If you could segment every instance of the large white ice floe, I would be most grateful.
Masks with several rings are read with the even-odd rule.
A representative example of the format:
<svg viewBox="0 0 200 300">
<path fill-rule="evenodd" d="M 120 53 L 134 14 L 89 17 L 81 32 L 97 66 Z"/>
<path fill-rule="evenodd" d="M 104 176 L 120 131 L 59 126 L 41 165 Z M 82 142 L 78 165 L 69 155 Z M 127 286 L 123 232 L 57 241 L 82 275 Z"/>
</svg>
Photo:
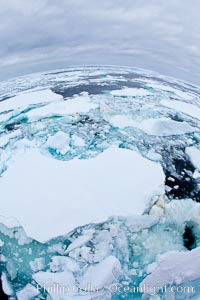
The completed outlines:
<svg viewBox="0 0 200 300">
<path fill-rule="evenodd" d="M 152 83 L 147 83 L 146 87 L 152 87 L 150 88 L 155 89 L 159 91 L 163 91 L 167 93 L 168 93 L 169 96 L 172 97 L 180 99 L 189 100 L 193 100 L 197 97 L 193 93 L 180 90 L 180 89 L 167 85 L 155 83 L 156 82 L 150 82 Z"/>
<path fill-rule="evenodd" d="M 33 105 L 51 102 L 57 100 L 61 100 L 62 98 L 61 96 L 55 93 L 53 93 L 49 88 L 48 90 L 34 91 L 30 91 L 26 93 L 22 93 L 14 97 L 7 99 L 6 101 L 0 102 L 0 112 L 1 112 L 18 109 L 20 108 L 24 108 L 24 109 L 31 105 Z"/>
<path fill-rule="evenodd" d="M 152 92 L 146 89 L 140 88 L 124 88 L 120 90 L 117 90 L 111 91 L 111 94 L 115 96 L 130 97 L 138 97 L 138 96 L 140 97 L 145 96 L 152 95 Z"/>
<path fill-rule="evenodd" d="M 142 214 L 148 206 L 151 199 L 155 194 L 164 194 L 164 174 L 160 164 L 146 159 L 136 152 L 125 149 L 111 148 L 98 155 L 97 157 L 85 160 L 75 159 L 65 162 L 46 157 L 40 154 L 36 151 L 31 151 L 16 158 L 16 162 L 7 171 L 1 179 L 0 184 L 1 193 L 3 201 L 2 210 L 2 214 L 8 216 L 16 216 L 27 232 L 29 236 L 38 240 L 43 241 L 60 234 L 64 234 L 77 227 L 88 223 L 104 221 L 111 216 L 118 215 Z M 143 187 L 145 182 L 145 190 Z M 8 188 L 12 185 L 12 189 Z"/>
<path fill-rule="evenodd" d="M 98 105 L 94 103 L 92 103 L 90 98 L 86 95 L 82 95 L 80 96 L 75 96 L 74 98 L 67 101 L 63 101 L 55 103 L 51 103 L 45 106 L 38 108 L 32 110 L 27 113 L 27 115 L 30 119 L 33 118 L 38 118 L 54 116 L 62 116 L 81 113 L 85 113 L 92 109 L 94 109 L 98 107 Z"/>
<path fill-rule="evenodd" d="M 187 133 L 199 131 L 199 129 L 191 126 L 186 122 L 179 122 L 165 118 L 153 119 L 148 119 L 141 121 L 143 122 L 138 122 L 134 121 L 123 115 L 119 115 L 112 117 L 110 121 L 112 125 L 113 125 L 120 128 L 130 127 L 134 127 L 140 129 L 146 133 L 150 135 L 161 136 L 168 136 L 179 135 Z"/>
<path fill-rule="evenodd" d="M 172 100 L 163 100 L 162 99 L 161 104 L 172 109 L 176 110 L 177 112 L 181 112 L 192 117 L 197 119 L 200 120 L 200 108 L 196 106 L 191 103 L 187 103 L 182 101 Z"/>
</svg>

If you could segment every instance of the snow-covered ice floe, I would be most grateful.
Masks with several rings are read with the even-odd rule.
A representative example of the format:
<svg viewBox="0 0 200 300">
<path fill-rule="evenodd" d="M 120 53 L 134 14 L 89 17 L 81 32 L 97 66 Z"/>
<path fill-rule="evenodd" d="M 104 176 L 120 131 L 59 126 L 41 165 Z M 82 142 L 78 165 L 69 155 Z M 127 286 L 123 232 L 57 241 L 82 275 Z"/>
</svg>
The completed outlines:
<svg viewBox="0 0 200 300">
<path fill-rule="evenodd" d="M 112 117 L 110 121 L 112 125 L 121 128 L 130 127 L 134 127 L 140 129 L 146 133 L 150 135 L 161 136 L 168 136 L 179 135 L 192 132 L 199 131 L 199 129 L 191 126 L 188 123 L 184 122 L 179 122 L 165 118 L 153 119 L 148 119 L 144 120 L 141 122 L 134 122 L 136 121 L 130 119 L 123 115 L 118 115 L 113 117 Z"/>
<path fill-rule="evenodd" d="M 123 89 L 112 91 L 111 92 L 112 95 L 116 96 L 137 97 L 147 96 L 152 94 L 151 91 L 146 90 L 148 89 L 138 88 L 140 89 L 136 88 L 123 88 Z"/>
<path fill-rule="evenodd" d="M 200 120 L 200 107 L 196 107 L 198 106 L 191 104 L 193 103 L 187 103 L 182 101 L 170 100 L 163 100 L 162 99 L 161 104 L 165 106 L 173 109 L 177 111 L 177 112 L 181 112 L 192 117 L 197 119 Z"/>
<path fill-rule="evenodd" d="M 28 300 L 34 299 L 53 300 L 72 300 L 168 299 L 199 299 L 200 293 L 199 255 L 200 239 L 200 110 L 200 89 L 196 86 L 148 71 L 130 68 L 102 67 L 89 67 L 71 68 L 21 77 L 0 83 L 0 197 L 1 201 L 0 218 L 0 270 L 3 289 L 11 299 Z"/>
<path fill-rule="evenodd" d="M 46 106 L 41 107 L 33 110 L 27 113 L 28 118 L 38 118 L 38 116 L 41 118 L 53 116 L 64 116 L 68 114 L 71 115 L 69 114 L 87 113 L 89 110 L 97 108 L 98 106 L 90 101 L 90 98 L 86 96 L 78 96 L 80 97 L 75 97 L 75 98 L 68 101 L 64 101 L 55 103 L 52 103 Z"/>
<path fill-rule="evenodd" d="M 48 103 L 57 100 L 61 100 L 62 98 L 61 96 L 54 93 L 51 90 L 47 89 L 48 90 L 34 91 L 23 93 L 18 95 L 10 98 L 5 101 L 0 102 L 0 112 L 14 110 L 21 108 L 25 109 L 26 108 L 29 106 L 33 105 L 42 104 L 47 102 Z"/>
<path fill-rule="evenodd" d="M 111 216 L 116 215 L 142 214 L 148 206 L 149 200 L 155 195 L 164 194 L 164 174 L 160 164 L 148 160 L 137 153 L 126 149 L 111 148 L 98 155 L 97 157 L 85 160 L 74 159 L 65 162 L 42 156 L 39 152 L 32 151 L 18 157 L 2 178 L 0 182 L 0 189 L 3 196 L 2 215 L 14 216 L 19 220 L 27 232 L 29 236 L 40 241 L 44 241 L 60 234 L 64 234 L 79 226 L 89 223 L 104 221 Z M 55 147 L 59 146 L 58 150 L 64 152 L 62 146 L 55 142 Z M 60 135 L 58 140 L 62 142 Z M 145 181 L 145 190 L 143 188 Z M 37 218 L 39 213 L 41 217 Z M 8 188 L 12 185 L 12 189 Z"/>
</svg>

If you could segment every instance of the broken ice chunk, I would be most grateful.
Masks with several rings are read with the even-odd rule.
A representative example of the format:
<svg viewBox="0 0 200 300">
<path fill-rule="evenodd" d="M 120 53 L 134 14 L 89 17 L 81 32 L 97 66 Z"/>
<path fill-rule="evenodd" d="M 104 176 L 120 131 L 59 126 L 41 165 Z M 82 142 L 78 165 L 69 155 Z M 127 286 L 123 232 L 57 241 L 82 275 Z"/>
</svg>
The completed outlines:
<svg viewBox="0 0 200 300">
<path fill-rule="evenodd" d="M 121 271 L 121 265 L 119 261 L 116 257 L 112 256 L 109 256 L 101 262 L 93 266 L 90 266 L 85 273 L 80 283 L 80 288 L 83 290 L 87 291 L 87 289 L 92 287 L 95 291 L 97 291 L 107 287 L 115 281 L 118 277 Z"/>
<path fill-rule="evenodd" d="M 195 168 L 200 171 L 200 150 L 193 146 L 191 147 L 187 147 L 186 149 L 186 153 L 189 157 L 191 161 Z"/>
<path fill-rule="evenodd" d="M 25 300 L 36 299 L 34 298 L 40 294 L 40 293 L 33 285 L 29 284 L 27 284 L 22 290 L 16 293 L 17 295 L 17 299 L 20 300 Z"/>
<path fill-rule="evenodd" d="M 38 283 L 37 287 L 38 291 L 42 292 L 46 291 L 51 296 L 52 300 L 57 300 L 66 299 L 65 297 L 69 295 L 73 295 L 74 294 L 76 290 L 75 283 L 75 279 L 72 273 L 73 272 L 66 271 L 57 273 L 47 272 L 39 272 L 32 275 L 33 279 Z"/>
<path fill-rule="evenodd" d="M 6 268 L 9 275 L 11 279 L 12 280 L 16 278 L 17 276 L 17 270 L 12 260 L 10 259 L 9 259 L 6 265 Z"/>
<path fill-rule="evenodd" d="M 152 148 L 151 150 L 149 150 L 146 156 L 151 160 L 156 161 L 161 161 L 162 160 L 162 156 L 154 151 Z"/>
<path fill-rule="evenodd" d="M 166 285 L 179 284 L 189 282 L 200 278 L 200 267 L 199 269 L 200 261 L 200 247 L 188 252 L 183 252 L 175 251 L 169 252 L 161 256 L 160 260 L 157 261 L 158 265 L 153 272 L 144 279 L 140 285 L 141 289 L 145 286 L 155 286 L 159 283 L 160 289 Z"/>
<path fill-rule="evenodd" d="M 90 235 L 84 235 L 79 237 L 72 242 L 68 247 L 66 252 L 68 253 L 76 248 L 80 247 L 85 244 L 92 239 L 93 235 L 92 234 Z"/>
<path fill-rule="evenodd" d="M 69 270 L 69 271 L 73 272 L 77 272 L 81 269 L 80 268 L 76 261 L 73 259 L 69 257 L 63 256 L 54 256 L 50 259 L 52 259 L 52 261 L 49 265 L 52 272 L 63 271 Z"/>
<path fill-rule="evenodd" d="M 59 131 L 54 135 L 49 137 L 45 145 L 48 148 L 56 149 L 55 150 L 57 153 L 66 154 L 66 152 L 70 150 L 69 142 L 69 138 L 68 134 L 65 133 L 61 131 Z"/>
<path fill-rule="evenodd" d="M 140 216 L 135 216 L 126 218 L 125 223 L 128 227 L 131 232 L 138 232 L 143 229 L 146 228 L 148 228 L 152 226 L 158 222 L 158 218 L 155 216 L 144 215 Z"/>
<path fill-rule="evenodd" d="M 8 283 L 7 275 L 3 272 L 1 276 L 2 286 L 4 293 L 6 293 L 6 295 L 10 296 L 14 294 L 12 293 L 14 293 L 12 288 L 9 282 Z"/>
<path fill-rule="evenodd" d="M 29 264 L 31 268 L 34 272 L 35 272 L 39 271 L 45 268 L 45 259 L 41 257 L 42 258 L 35 258 L 32 262 L 31 260 Z"/>
<path fill-rule="evenodd" d="M 74 145 L 77 146 L 81 147 L 85 146 L 85 143 L 84 139 L 76 135 L 73 135 L 72 140 Z"/>
</svg>

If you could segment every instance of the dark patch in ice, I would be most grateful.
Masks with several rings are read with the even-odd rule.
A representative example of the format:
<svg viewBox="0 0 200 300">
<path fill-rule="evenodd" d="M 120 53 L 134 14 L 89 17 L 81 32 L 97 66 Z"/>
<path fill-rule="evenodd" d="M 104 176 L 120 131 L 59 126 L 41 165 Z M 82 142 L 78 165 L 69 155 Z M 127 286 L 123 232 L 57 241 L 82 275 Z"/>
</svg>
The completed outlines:
<svg viewBox="0 0 200 300">
<path fill-rule="evenodd" d="M 11 131 L 15 130 L 15 126 L 18 124 L 15 123 L 9 123 L 11 124 L 7 124 L 6 123 L 5 128 L 7 131 Z"/>
<path fill-rule="evenodd" d="M 101 143 L 110 139 L 110 128 L 109 123 L 108 123 L 104 120 L 98 119 L 94 119 L 86 115 L 82 115 L 78 121 L 71 123 L 72 131 L 74 127 L 76 131 L 77 130 L 81 132 L 90 133 L 85 135 L 85 141 L 87 141 L 87 148 L 89 152 L 92 148 L 94 150 L 98 148 L 98 144 L 102 144 Z"/>
<path fill-rule="evenodd" d="M 174 114 L 169 114 L 169 117 L 173 120 L 179 122 L 183 122 L 184 120 L 179 116 L 177 115 L 179 114 L 176 114 L 172 115 Z"/>
<path fill-rule="evenodd" d="M 47 76 L 52 75 L 59 75 L 60 74 L 72 72 L 73 71 L 69 71 L 63 70 L 65 71 L 51 72 L 50 72 L 43 74 Z"/>
<path fill-rule="evenodd" d="M 145 88 L 145 85 L 138 82 L 133 82 L 129 81 L 123 82 L 121 80 L 118 86 L 119 88 L 117 89 L 125 87 L 132 88 L 137 88 L 137 89 L 141 88 Z"/>
<path fill-rule="evenodd" d="M 113 77 L 122 77 L 128 79 L 137 79 L 142 77 L 141 75 L 133 72 L 129 73 L 122 73 L 118 72 L 120 73 L 112 73 L 106 74 Z"/>
<path fill-rule="evenodd" d="M 178 199 L 190 198 L 200 203 L 200 192 L 198 188 L 198 184 L 197 180 L 193 178 L 193 174 L 195 170 L 194 166 L 192 164 L 188 159 L 184 152 L 184 149 L 171 148 L 171 151 L 166 151 L 164 157 L 163 156 L 164 164 L 163 168 L 166 176 L 165 185 L 171 189 L 166 188 L 166 195 L 171 199 L 175 198 Z"/>
<path fill-rule="evenodd" d="M 104 85 L 90 84 L 86 84 L 84 85 L 80 85 L 73 87 L 67 87 L 59 86 L 52 88 L 52 90 L 53 92 L 63 96 L 64 98 L 68 98 L 80 93 L 85 92 L 86 92 L 91 95 L 96 95 L 100 94 L 105 91 L 110 91 L 119 89 L 119 85 L 110 85 L 106 86 Z"/>
<path fill-rule="evenodd" d="M 74 87 L 66 87 L 64 82 L 58 86 L 58 85 L 52 88 L 53 92 L 62 96 L 65 98 L 73 97 L 75 95 L 79 94 L 83 92 L 86 92 L 91 95 L 98 95 L 108 91 L 112 91 L 121 89 L 124 87 L 137 88 L 141 88 L 145 86 L 140 83 L 136 82 L 119 81 L 115 84 L 111 83 L 106 85 L 104 85 L 93 83 L 78 85 Z"/>
<path fill-rule="evenodd" d="M 6 124 L 4 128 L 8 131 L 13 131 L 19 128 L 19 127 L 22 123 L 26 123 L 28 119 L 27 118 L 23 118 L 23 119 L 18 120 L 14 122 L 7 124 Z"/>
<path fill-rule="evenodd" d="M 81 116 L 81 117 L 77 122 L 73 122 L 72 125 L 78 126 L 76 125 L 83 127 L 81 126 L 94 125 L 92 126 L 97 125 L 95 126 L 101 130 L 102 130 L 103 125 L 106 125 L 103 122 L 103 121 L 96 120 L 92 119 L 88 116 Z M 93 128 L 94 130 L 94 127 Z"/>
<path fill-rule="evenodd" d="M 189 250 L 191 250 L 195 248 L 196 240 L 195 241 L 195 236 L 193 232 L 193 226 L 189 227 L 191 226 L 186 225 L 185 228 L 184 232 L 183 237 L 184 246 Z"/>
<path fill-rule="evenodd" d="M 1 280 L 0 281 L 0 299 L 3 300 L 8 300 L 8 296 L 4 293 Z"/>
<path fill-rule="evenodd" d="M 102 122 L 92 119 L 88 116 L 81 116 L 81 119 L 76 122 L 72 123 L 72 125 L 77 125 L 75 126 L 79 125 L 83 126 L 87 124 L 95 125 L 93 124 L 101 125 L 102 127 Z"/>
<path fill-rule="evenodd" d="M 155 84 L 158 83 L 158 84 L 160 83 L 165 86 L 167 87 L 165 88 L 171 87 L 183 92 L 195 92 L 195 93 L 197 92 L 196 87 L 188 83 L 184 83 L 185 85 L 186 86 L 181 85 L 177 82 L 172 82 L 162 78 L 152 76 L 152 77 L 147 76 L 138 74 L 138 78 L 152 80 Z M 125 77 L 129 78 L 129 74 L 125 75 L 127 76 L 122 75 Z M 131 79 L 131 76 L 130 77 Z"/>
<path fill-rule="evenodd" d="M 0 101 L 0 102 L 3 101 L 7 100 L 11 98 L 10 96 L 5 96 L 1 98 Z M 14 97 L 13 95 L 12 97 Z"/>
<path fill-rule="evenodd" d="M 165 184 L 171 188 L 171 190 L 170 191 L 166 191 L 166 195 L 171 199 L 175 197 L 175 198 L 179 199 L 186 198 L 191 198 L 196 201 L 200 202 L 199 196 L 197 191 L 196 190 L 196 181 L 190 176 L 188 171 L 194 172 L 194 170 L 188 162 L 181 159 L 175 159 L 173 163 L 174 163 L 176 168 L 176 172 L 173 174 L 168 170 L 165 171 L 166 177 Z"/>
<path fill-rule="evenodd" d="M 69 73 L 81 71 L 80 69 L 76 69 L 74 70 L 66 70 L 54 72 L 48 72 L 44 74 L 46 76 L 53 75 L 66 74 L 64 73 L 68 74 Z"/>
</svg>

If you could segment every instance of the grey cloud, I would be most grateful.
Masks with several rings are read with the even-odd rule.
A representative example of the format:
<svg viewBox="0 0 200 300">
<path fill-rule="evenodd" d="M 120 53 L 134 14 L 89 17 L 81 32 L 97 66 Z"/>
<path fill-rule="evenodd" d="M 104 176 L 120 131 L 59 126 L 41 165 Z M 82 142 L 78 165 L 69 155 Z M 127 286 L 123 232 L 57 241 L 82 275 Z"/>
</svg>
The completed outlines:
<svg viewBox="0 0 200 300">
<path fill-rule="evenodd" d="M 112 64 L 134 66 L 150 69 L 198 84 L 200 80 L 200 21 L 198 13 L 200 9 L 200 2 L 196 0 L 189 1 L 185 0 L 128 0 L 124 1 L 114 0 L 61 0 L 57 1 L 51 0 L 0 0 L 0 69 L 0 79 L 5 79 L 10 77 L 47 69 L 62 68 L 72 65 L 85 64 Z"/>
</svg>

